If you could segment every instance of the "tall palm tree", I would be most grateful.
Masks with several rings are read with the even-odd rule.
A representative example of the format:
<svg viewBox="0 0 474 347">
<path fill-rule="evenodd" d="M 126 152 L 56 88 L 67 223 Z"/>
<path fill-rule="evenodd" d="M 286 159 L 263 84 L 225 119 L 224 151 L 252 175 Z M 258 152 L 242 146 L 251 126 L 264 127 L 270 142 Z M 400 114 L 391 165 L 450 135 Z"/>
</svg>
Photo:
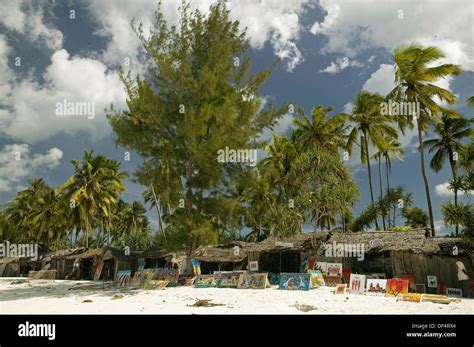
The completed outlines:
<svg viewBox="0 0 474 347">
<path fill-rule="evenodd" d="M 474 137 L 474 133 L 470 126 L 471 121 L 462 117 L 454 119 L 445 114 L 441 118 L 441 123 L 437 123 L 434 127 L 434 132 L 437 136 L 435 138 L 423 141 L 423 145 L 429 148 L 429 153 L 435 152 L 430 162 L 431 169 L 438 173 L 442 168 L 447 158 L 450 165 L 453 181 L 456 182 L 458 178 L 457 172 L 458 168 L 458 156 L 465 150 L 465 146 L 460 142 L 465 139 Z M 455 186 L 454 193 L 454 207 L 458 206 L 458 190 Z M 456 224 L 455 233 L 458 235 L 459 226 Z"/>
<path fill-rule="evenodd" d="M 77 160 L 72 161 L 74 168 L 74 174 L 61 186 L 61 190 L 69 200 L 72 200 L 74 210 L 78 219 L 75 220 L 76 228 L 82 230 L 85 234 L 87 248 L 89 245 L 89 233 L 93 231 L 94 226 L 99 218 L 111 216 L 120 195 L 125 189 L 122 179 L 127 177 L 126 173 L 119 171 L 120 164 L 101 155 L 94 156 L 92 150 L 85 151 L 82 163 Z"/>
<path fill-rule="evenodd" d="M 425 190 L 431 227 L 433 237 L 435 234 L 434 221 L 429 186 L 424 159 L 424 149 L 422 137 L 434 120 L 439 120 L 439 116 L 443 111 L 450 116 L 454 116 L 454 111 L 446 109 L 436 103 L 433 97 L 437 97 L 441 102 L 445 102 L 451 104 L 455 103 L 456 97 L 450 91 L 437 86 L 433 83 L 443 78 L 453 75 L 457 75 L 462 72 L 459 66 L 451 64 L 434 65 L 438 60 L 445 57 L 442 51 L 433 46 L 425 47 L 416 43 L 406 46 L 401 46 L 396 49 L 393 57 L 395 64 L 395 72 L 396 86 L 387 96 L 387 98 L 399 102 L 406 102 L 413 103 L 419 107 L 419 114 L 415 115 L 418 134 L 419 148 L 421 167 Z M 413 114 L 406 117 L 399 117 L 398 121 L 402 129 L 408 125 L 413 125 Z"/>
<path fill-rule="evenodd" d="M 353 125 L 348 137 L 346 146 L 350 154 L 353 147 L 356 143 L 360 145 L 360 160 L 367 165 L 368 175 L 369 179 L 370 193 L 372 205 L 375 205 L 374 193 L 373 188 L 371 167 L 370 162 L 369 143 L 378 148 L 384 148 L 388 146 L 387 138 L 397 138 L 397 131 L 390 123 L 391 119 L 389 115 L 381 115 L 381 104 L 384 100 L 382 96 L 376 93 L 372 93 L 367 91 L 360 91 L 356 96 L 354 102 L 354 108 L 350 119 Z M 376 220 L 376 228 L 379 229 L 378 223 Z"/>
<path fill-rule="evenodd" d="M 472 96 L 468 98 L 467 102 L 468 106 L 474 108 L 474 96 Z"/>
</svg>

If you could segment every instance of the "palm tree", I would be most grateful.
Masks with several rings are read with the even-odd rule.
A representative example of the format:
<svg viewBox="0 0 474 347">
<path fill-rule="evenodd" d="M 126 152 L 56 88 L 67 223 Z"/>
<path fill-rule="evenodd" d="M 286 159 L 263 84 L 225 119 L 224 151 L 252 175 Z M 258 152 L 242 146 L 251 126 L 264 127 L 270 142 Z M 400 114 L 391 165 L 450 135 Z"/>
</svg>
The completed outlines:
<svg viewBox="0 0 474 347">
<path fill-rule="evenodd" d="M 390 123 L 390 116 L 381 114 L 381 104 L 384 100 L 380 94 L 364 91 L 360 91 L 356 96 L 354 103 L 354 109 L 350 119 L 354 125 L 348 137 L 346 148 L 351 152 L 354 144 L 359 143 L 360 147 L 361 163 L 367 164 L 367 167 L 369 179 L 370 193 L 372 205 L 375 205 L 374 192 L 373 193 L 372 175 L 370 163 L 369 142 L 378 148 L 386 148 L 388 145 L 387 138 L 397 138 L 397 131 Z M 379 229 L 378 222 L 376 221 L 376 228 Z"/>
<path fill-rule="evenodd" d="M 449 117 L 445 113 L 442 117 L 441 122 L 434 126 L 434 132 L 437 136 L 436 138 L 430 139 L 423 142 L 423 145 L 429 148 L 429 153 L 435 152 L 430 162 L 431 169 L 438 173 L 442 169 L 447 157 L 450 165 L 453 180 L 455 183 L 458 179 L 457 171 L 458 167 L 458 156 L 465 150 L 465 146 L 460 142 L 466 138 L 472 138 L 474 133 L 470 126 L 471 121 L 462 117 L 455 119 Z M 455 186 L 454 193 L 454 206 L 458 206 L 458 190 Z M 456 225 L 455 231 L 458 236 L 459 226 Z"/>
<path fill-rule="evenodd" d="M 474 108 L 474 96 L 472 96 L 468 98 L 467 102 L 468 106 Z"/>
<path fill-rule="evenodd" d="M 127 177 L 126 173 L 119 171 L 121 165 L 100 155 L 94 156 L 93 151 L 85 151 L 82 163 L 77 160 L 72 161 L 74 168 L 74 174 L 61 186 L 61 190 L 71 202 L 74 209 L 75 215 L 74 222 L 77 230 L 82 230 L 85 234 L 87 248 L 89 245 L 89 234 L 93 229 L 98 219 L 111 216 L 120 195 L 125 189 L 122 179 Z"/>
<path fill-rule="evenodd" d="M 67 208 L 64 197 L 56 190 L 48 187 L 42 191 L 36 196 L 36 200 L 30 213 L 29 214 L 32 229 L 35 231 L 35 236 L 38 240 L 45 241 L 48 249 L 52 239 L 58 239 L 64 236 L 68 228 L 69 218 Z"/>
<path fill-rule="evenodd" d="M 303 114 L 303 110 L 300 110 L 302 118 L 296 118 L 294 121 L 295 129 L 292 133 L 296 143 L 303 149 L 318 148 L 323 148 L 332 150 L 336 150 L 341 147 L 344 147 L 347 127 L 348 115 L 339 114 L 327 119 L 327 113 L 333 110 L 331 106 L 326 109 L 321 105 L 312 108 L 311 119 Z"/>
<path fill-rule="evenodd" d="M 461 73 L 461 69 L 456 65 L 450 64 L 434 65 L 438 60 L 445 57 L 442 51 L 433 46 L 425 47 L 416 43 L 406 46 L 401 46 L 396 49 L 393 57 L 395 64 L 395 73 L 396 85 L 394 89 L 387 95 L 387 99 L 402 102 L 408 102 L 419 107 L 419 114 L 413 115 L 408 115 L 397 118 L 402 129 L 408 125 L 412 125 L 413 121 L 413 116 L 416 116 L 416 124 L 418 133 L 419 147 L 422 174 L 424 182 L 431 228 L 433 237 L 435 234 L 434 221 L 428 180 L 427 178 L 424 157 L 423 134 L 434 119 L 439 120 L 439 114 L 443 112 L 453 117 L 454 111 L 445 109 L 436 103 L 432 98 L 437 97 L 441 102 L 445 102 L 451 104 L 455 103 L 456 98 L 450 91 L 432 84 L 442 78 L 452 75 L 457 75 Z"/>
<path fill-rule="evenodd" d="M 385 160 L 385 170 L 386 178 L 387 192 L 390 191 L 390 184 L 389 175 L 391 171 L 392 161 L 392 157 L 399 159 L 397 160 L 403 161 L 403 157 L 404 151 L 400 143 L 393 139 L 387 139 L 387 145 L 383 148 L 379 148 L 377 152 L 371 157 L 378 160 L 378 164 L 379 178 L 380 200 L 381 202 L 383 199 L 383 190 L 381 160 L 382 162 L 382 156 Z M 385 228 L 385 212 L 387 213 L 388 226 L 391 227 L 391 210 L 389 207 L 386 211 L 382 211 L 383 215 L 384 230 Z"/>
</svg>

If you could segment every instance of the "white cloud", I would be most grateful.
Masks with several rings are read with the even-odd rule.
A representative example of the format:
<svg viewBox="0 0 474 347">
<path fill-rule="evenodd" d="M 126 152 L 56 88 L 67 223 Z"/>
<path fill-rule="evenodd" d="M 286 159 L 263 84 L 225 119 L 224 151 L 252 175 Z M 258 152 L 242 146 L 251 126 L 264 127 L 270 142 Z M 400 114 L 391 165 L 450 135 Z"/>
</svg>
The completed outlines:
<svg viewBox="0 0 474 347">
<path fill-rule="evenodd" d="M 6 29 L 17 32 L 22 35 L 23 39 L 30 41 L 28 42 L 36 43 L 39 41 L 46 44 L 51 49 L 58 49 L 62 46 L 63 36 L 62 32 L 52 27 L 45 24 L 44 19 L 44 11 L 48 10 L 46 1 L 40 4 L 36 4 L 27 1 L 9 0 L 2 0 L 2 11 L 0 11 L 0 24 L 4 25 Z"/>
<path fill-rule="evenodd" d="M 371 74 L 370 78 L 366 81 L 362 87 L 362 90 L 379 93 L 384 96 L 389 92 L 395 87 L 394 65 L 385 64 L 381 64 L 378 70 Z"/>
<path fill-rule="evenodd" d="M 443 197 L 454 197 L 454 191 L 450 189 L 449 188 L 449 182 L 445 182 L 435 186 L 435 191 L 436 195 Z M 469 194 L 473 192 L 471 191 L 469 191 Z"/>
<path fill-rule="evenodd" d="M 75 134 L 81 131 L 89 133 L 94 140 L 108 135 L 111 130 L 103 110 L 112 103 L 119 108 L 124 104 L 126 94 L 116 72 L 108 72 L 106 66 L 102 63 L 93 59 L 77 57 L 70 57 L 66 50 L 62 49 L 57 51 L 52 55 L 51 63 L 46 69 L 43 75 L 46 84 L 40 84 L 32 78 L 17 81 L 11 81 L 6 85 L 0 86 L 0 90 L 7 88 L 8 93 L 2 101 L 5 107 L 0 109 L 0 134 L 32 143 L 45 139 L 59 133 Z M 55 114 L 55 104 L 64 100 L 75 102 L 86 102 L 95 103 L 96 117 L 90 120 L 85 116 L 79 116 L 62 117 Z M 1 58 L 7 59 L 2 54 Z"/>
<path fill-rule="evenodd" d="M 335 61 L 331 62 L 326 68 L 322 69 L 319 70 L 319 72 L 334 74 L 338 73 L 350 66 L 353 67 L 361 67 L 364 65 L 362 64 L 356 60 L 351 60 L 347 57 L 337 57 Z"/>
<path fill-rule="evenodd" d="M 45 154 L 32 154 L 28 144 L 11 144 L 5 146 L 0 152 L 0 192 L 6 192 L 18 189 L 18 185 L 22 180 L 40 172 L 46 169 L 51 169 L 58 166 L 63 155 L 62 151 L 56 147 L 52 148 Z"/>
<path fill-rule="evenodd" d="M 441 184 L 436 185 L 435 189 L 435 193 L 439 196 L 444 197 L 449 197 L 454 196 L 454 192 L 448 188 L 449 184 L 450 183 L 446 182 Z"/>
<path fill-rule="evenodd" d="M 329 39 L 322 51 L 330 53 L 343 53 L 351 57 L 355 56 L 365 49 L 378 48 L 384 48 L 391 52 L 398 46 L 402 44 L 409 44 L 415 41 L 425 45 L 434 45 L 442 49 L 446 54 L 449 62 L 462 65 L 463 69 L 474 71 L 474 47 L 472 33 L 472 21 L 474 8 L 471 0 L 433 1 L 412 1 L 408 0 L 394 1 L 367 0 L 363 1 L 322 0 L 318 3 L 327 13 L 323 21 L 314 23 L 311 29 L 312 34 L 325 36 Z"/>
<path fill-rule="evenodd" d="M 242 28 L 246 27 L 251 46 L 260 50 L 268 40 L 271 44 L 276 56 L 286 62 L 287 68 L 290 72 L 304 59 L 296 44 L 300 34 L 303 29 L 300 23 L 300 16 L 304 11 L 303 4 L 309 0 L 295 0 L 288 2 L 274 0 L 268 1 L 230 0 L 225 3 L 231 11 L 231 18 L 240 21 Z M 135 1 L 117 0 L 106 0 L 102 1 L 89 1 L 89 9 L 101 27 L 96 33 L 111 37 L 103 57 L 106 62 L 122 64 L 125 57 L 131 58 L 136 64 L 135 68 L 140 71 L 143 67 L 139 61 L 140 43 L 129 26 L 133 17 L 137 23 L 143 21 L 145 34 L 153 23 L 153 17 L 157 2 L 153 0 L 139 0 Z M 179 23 L 179 14 L 178 9 L 181 5 L 181 1 L 163 1 L 162 6 L 163 15 L 170 25 Z M 198 0 L 190 2 L 191 10 L 198 8 L 203 13 L 207 13 L 210 5 L 215 2 L 211 0 Z"/>
</svg>

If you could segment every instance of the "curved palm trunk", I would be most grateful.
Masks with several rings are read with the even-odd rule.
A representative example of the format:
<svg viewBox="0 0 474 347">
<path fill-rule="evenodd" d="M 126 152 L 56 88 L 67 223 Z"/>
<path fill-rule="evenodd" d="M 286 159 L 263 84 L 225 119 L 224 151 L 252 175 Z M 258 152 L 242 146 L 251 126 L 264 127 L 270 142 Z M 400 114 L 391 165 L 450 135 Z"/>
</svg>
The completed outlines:
<svg viewBox="0 0 474 347">
<path fill-rule="evenodd" d="M 381 158 L 379 155 L 378 160 L 378 165 L 379 181 L 380 197 L 381 202 L 383 198 L 383 190 L 382 175 L 381 162 Z M 382 210 L 382 220 L 383 230 L 386 230 L 385 217 L 385 210 Z"/>
<path fill-rule="evenodd" d="M 375 205 L 374 199 L 374 195 L 372 181 L 372 177 L 370 163 L 370 158 L 366 133 L 365 131 L 363 132 L 364 136 L 364 144 L 366 151 L 366 159 L 368 172 L 371 200 L 372 204 Z M 375 220 L 375 225 L 377 230 L 381 229 L 379 227 L 377 217 Z"/>
<path fill-rule="evenodd" d="M 430 222 L 431 232 L 431 236 L 435 236 L 435 232 L 433 215 L 432 206 L 429 187 L 428 179 L 426 173 L 425 163 L 424 158 L 424 148 L 422 138 L 422 132 L 419 118 L 417 118 L 418 137 L 419 141 L 419 149 L 421 162 L 421 166 L 422 174 L 424 182 L 426 196 L 427 200 L 428 210 Z"/>
<path fill-rule="evenodd" d="M 166 236 L 164 227 L 163 226 L 162 218 L 160 208 L 158 203 L 158 199 L 155 192 L 153 185 L 154 184 L 150 184 L 150 186 L 153 197 L 155 203 L 155 207 L 158 215 L 159 223 L 161 231 L 162 232 L 165 239 L 166 241 Z"/>
</svg>

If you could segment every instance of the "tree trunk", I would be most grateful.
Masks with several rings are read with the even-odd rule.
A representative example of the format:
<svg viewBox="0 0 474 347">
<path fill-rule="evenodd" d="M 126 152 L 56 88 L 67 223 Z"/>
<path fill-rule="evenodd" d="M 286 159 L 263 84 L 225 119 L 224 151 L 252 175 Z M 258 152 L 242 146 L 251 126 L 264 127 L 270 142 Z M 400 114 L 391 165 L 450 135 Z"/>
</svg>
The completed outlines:
<svg viewBox="0 0 474 347">
<path fill-rule="evenodd" d="M 458 202 L 458 198 L 457 181 L 456 183 L 457 177 L 456 168 L 454 159 L 454 155 L 451 149 L 448 150 L 449 156 L 450 165 L 451 169 L 454 183 L 454 202 L 456 210 L 457 210 Z M 458 236 L 459 230 L 459 226 L 456 222 L 455 229 L 455 235 Z"/>
<path fill-rule="evenodd" d="M 418 136 L 419 142 L 419 147 L 421 166 L 422 173 L 424 184 L 427 202 L 430 222 L 431 232 L 431 236 L 435 236 L 435 232 L 433 214 L 429 186 L 428 180 L 426 172 L 424 157 L 424 148 L 422 138 L 422 131 L 419 116 L 417 119 Z"/>
<path fill-rule="evenodd" d="M 390 189 L 389 178 L 389 167 L 387 157 L 387 153 L 385 156 L 384 154 L 385 160 L 386 179 L 387 185 L 387 191 L 388 193 Z M 392 226 L 391 225 L 391 207 L 389 206 L 387 213 L 388 227 Z"/>
<path fill-rule="evenodd" d="M 366 159 L 368 172 L 371 200 L 372 203 L 375 207 L 374 195 L 373 191 L 372 178 L 370 163 L 370 158 L 368 146 L 368 142 L 365 130 L 363 133 L 364 135 L 364 144 L 366 151 Z M 377 230 L 379 230 L 380 229 L 378 224 L 377 217 L 375 220 L 375 225 Z"/>
<path fill-rule="evenodd" d="M 378 165 L 379 179 L 380 197 L 380 201 L 382 201 L 383 197 L 383 188 L 382 177 L 381 160 L 381 156 L 379 156 L 378 159 Z M 383 230 L 386 230 L 385 217 L 385 210 L 382 210 L 382 220 Z"/>
<path fill-rule="evenodd" d="M 164 227 L 163 226 L 162 218 L 159 204 L 158 199 L 155 192 L 153 185 L 154 184 L 150 184 L 150 188 L 152 193 L 155 204 L 155 208 L 157 212 L 159 221 L 159 225 L 162 233 L 166 241 L 166 236 Z"/>
</svg>

